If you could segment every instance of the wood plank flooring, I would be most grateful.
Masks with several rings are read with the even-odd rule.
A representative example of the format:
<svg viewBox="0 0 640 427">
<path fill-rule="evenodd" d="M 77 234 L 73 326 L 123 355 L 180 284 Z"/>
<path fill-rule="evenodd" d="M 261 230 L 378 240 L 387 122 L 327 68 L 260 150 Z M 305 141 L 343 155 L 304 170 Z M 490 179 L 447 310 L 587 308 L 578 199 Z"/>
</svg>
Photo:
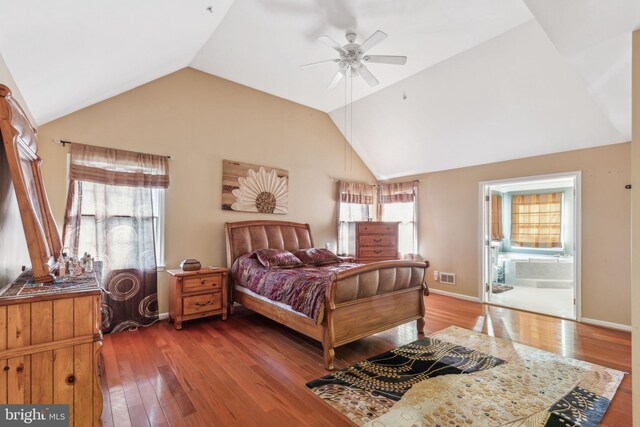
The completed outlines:
<svg viewBox="0 0 640 427">
<path fill-rule="evenodd" d="M 180 332 L 166 321 L 137 331 L 105 335 L 103 351 L 105 373 L 102 377 L 104 400 L 103 422 L 105 427 L 140 426 L 352 426 L 348 420 L 313 395 L 305 386 L 306 382 L 326 374 L 322 364 L 323 351 L 320 344 L 242 307 L 236 307 L 234 314 L 226 321 L 207 319 L 186 322 Z M 455 325 L 496 336 L 574 358 L 629 372 L 631 368 L 631 334 L 540 315 L 470 302 L 439 295 L 426 296 L 426 331 L 430 333 Z M 414 322 L 341 347 L 336 350 L 336 368 L 342 368 L 418 338 Z M 603 426 L 631 426 L 631 375 L 626 375 L 603 421 Z"/>
</svg>

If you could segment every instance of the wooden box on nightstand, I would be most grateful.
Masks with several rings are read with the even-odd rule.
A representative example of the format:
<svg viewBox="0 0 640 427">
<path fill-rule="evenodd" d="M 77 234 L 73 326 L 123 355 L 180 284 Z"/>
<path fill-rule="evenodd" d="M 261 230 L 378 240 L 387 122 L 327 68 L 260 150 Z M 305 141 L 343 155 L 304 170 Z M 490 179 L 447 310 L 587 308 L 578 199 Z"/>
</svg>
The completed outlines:
<svg viewBox="0 0 640 427">
<path fill-rule="evenodd" d="M 171 277 L 169 308 L 170 321 L 174 321 L 176 329 L 181 329 L 183 321 L 216 315 L 221 315 L 224 321 L 227 316 L 227 287 L 227 275 L 228 269 L 224 268 L 210 267 L 194 271 L 184 271 L 180 269 L 167 270 Z"/>
</svg>

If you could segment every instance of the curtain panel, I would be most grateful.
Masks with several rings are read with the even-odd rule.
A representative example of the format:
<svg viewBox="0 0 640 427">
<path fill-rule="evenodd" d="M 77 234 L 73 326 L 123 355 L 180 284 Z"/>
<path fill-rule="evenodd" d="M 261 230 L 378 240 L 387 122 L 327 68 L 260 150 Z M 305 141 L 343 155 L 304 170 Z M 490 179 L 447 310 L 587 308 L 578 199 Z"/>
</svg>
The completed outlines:
<svg viewBox="0 0 640 427">
<path fill-rule="evenodd" d="M 549 194 L 512 195 L 511 244 L 517 246 L 539 248 L 558 248 L 562 246 L 561 235 L 562 200 L 563 193 L 547 193 Z"/>
<path fill-rule="evenodd" d="M 395 183 L 383 184 L 377 185 L 377 200 L 378 218 L 382 221 L 399 221 L 398 250 L 406 257 L 411 258 L 417 256 L 418 249 L 417 222 L 417 207 L 418 181 L 409 181 Z"/>
<path fill-rule="evenodd" d="M 355 254 L 355 221 L 368 221 L 371 217 L 373 202 L 374 186 L 367 184 L 339 181 L 337 186 L 338 190 L 337 194 L 338 204 L 338 242 L 337 253 L 341 255 Z"/>
<path fill-rule="evenodd" d="M 492 240 L 497 241 L 502 241 L 504 238 L 502 226 L 502 195 L 491 195 L 491 236 Z"/>
<path fill-rule="evenodd" d="M 102 328 L 104 332 L 116 332 L 150 324 L 158 319 L 157 283 L 154 230 L 157 213 L 153 211 L 152 188 L 167 188 L 169 181 L 168 161 L 165 157 L 77 144 L 73 144 L 71 151 L 71 174 L 63 234 L 64 244 L 72 257 L 81 257 L 84 252 L 88 252 L 103 264 Z"/>
</svg>

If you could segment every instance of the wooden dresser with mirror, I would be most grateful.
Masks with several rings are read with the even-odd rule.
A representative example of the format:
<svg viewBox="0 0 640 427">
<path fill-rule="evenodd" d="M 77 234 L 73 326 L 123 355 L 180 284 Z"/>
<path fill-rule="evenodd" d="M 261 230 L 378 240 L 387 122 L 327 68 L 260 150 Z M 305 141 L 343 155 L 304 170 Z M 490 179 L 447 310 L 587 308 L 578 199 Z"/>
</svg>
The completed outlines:
<svg viewBox="0 0 640 427">
<path fill-rule="evenodd" d="M 17 205 L 31 266 L 22 273 L 15 271 L 16 279 L 7 283 L 0 282 L 0 404 L 69 404 L 70 426 L 101 426 L 102 398 L 98 373 L 99 353 L 102 345 L 101 322 L 101 293 L 98 273 L 81 278 L 56 278 L 57 264 L 62 248 L 60 236 L 51 211 L 42 180 L 36 133 L 28 118 L 7 87 L 0 84 L 0 132 L 4 152 L 1 158 L 0 168 L 6 168 L 10 172 L 0 171 L 0 176 L 11 178 L 14 194 L 4 193 L 3 197 L 15 197 L 10 202 Z M 0 227 L 0 234 L 9 231 Z"/>
</svg>

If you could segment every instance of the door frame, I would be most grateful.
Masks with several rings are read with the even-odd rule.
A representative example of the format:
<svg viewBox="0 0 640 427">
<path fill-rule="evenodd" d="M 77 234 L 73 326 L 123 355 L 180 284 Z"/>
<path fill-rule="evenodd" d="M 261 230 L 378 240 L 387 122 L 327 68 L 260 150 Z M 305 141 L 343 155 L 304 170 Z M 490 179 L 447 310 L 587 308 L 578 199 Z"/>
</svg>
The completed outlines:
<svg viewBox="0 0 640 427">
<path fill-rule="evenodd" d="M 485 274 L 484 270 L 487 264 L 485 245 L 485 225 L 484 220 L 485 196 L 484 198 L 485 187 L 500 184 L 539 181 L 560 178 L 573 178 L 575 183 L 574 192 L 574 268 L 575 321 L 581 322 L 582 317 L 581 300 L 582 294 L 581 290 L 582 230 L 581 175 L 581 171 L 572 171 L 567 172 L 530 176 L 509 178 L 479 182 L 478 199 L 478 236 L 479 294 L 481 303 L 488 303 L 489 300 L 485 282 Z"/>
</svg>

